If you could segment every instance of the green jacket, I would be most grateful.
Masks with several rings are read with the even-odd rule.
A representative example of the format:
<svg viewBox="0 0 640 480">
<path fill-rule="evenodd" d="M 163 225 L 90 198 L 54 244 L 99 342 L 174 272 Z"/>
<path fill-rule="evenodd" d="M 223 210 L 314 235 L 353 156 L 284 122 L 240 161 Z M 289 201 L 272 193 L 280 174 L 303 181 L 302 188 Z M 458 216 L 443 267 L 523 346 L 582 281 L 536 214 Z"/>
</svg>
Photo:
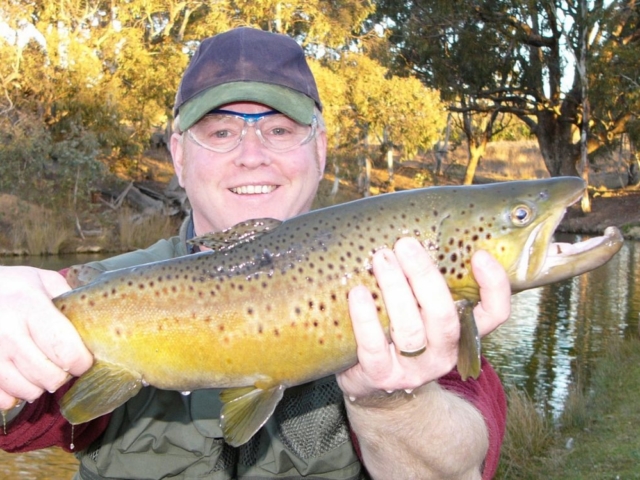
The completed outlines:
<svg viewBox="0 0 640 480">
<path fill-rule="evenodd" d="M 147 387 L 124 405 L 115 410 L 104 434 L 87 450 L 79 454 L 80 468 L 75 480 L 122 479 L 253 479 L 328 479 L 353 480 L 367 478 L 353 447 L 342 394 L 333 375 L 314 382 L 288 389 L 274 414 L 261 430 L 245 445 L 235 448 L 224 443 L 219 425 L 220 402 L 217 389 L 195 391 L 189 395 Z M 106 271 L 180 256 L 188 254 L 185 240 L 189 226 L 185 221 L 179 236 L 160 241 L 146 249 L 117 256 L 91 265 Z"/>
</svg>

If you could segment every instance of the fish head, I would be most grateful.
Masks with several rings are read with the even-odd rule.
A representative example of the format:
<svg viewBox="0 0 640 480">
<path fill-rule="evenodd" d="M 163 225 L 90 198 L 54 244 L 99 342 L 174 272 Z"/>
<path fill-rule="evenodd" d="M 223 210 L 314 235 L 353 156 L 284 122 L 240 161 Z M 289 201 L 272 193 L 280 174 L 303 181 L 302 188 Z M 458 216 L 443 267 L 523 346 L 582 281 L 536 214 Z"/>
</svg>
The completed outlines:
<svg viewBox="0 0 640 480">
<path fill-rule="evenodd" d="M 439 265 L 442 272 L 447 276 L 454 298 L 478 300 L 478 286 L 470 270 L 470 257 L 476 250 L 487 250 L 505 269 L 511 284 L 521 290 L 538 281 L 543 270 L 553 235 L 567 208 L 579 200 L 584 192 L 585 184 L 579 177 L 558 177 L 540 180 L 505 182 L 501 184 L 481 185 L 475 186 L 465 192 L 459 191 L 460 199 L 449 203 L 447 218 L 442 221 L 442 235 L 440 239 Z"/>
</svg>

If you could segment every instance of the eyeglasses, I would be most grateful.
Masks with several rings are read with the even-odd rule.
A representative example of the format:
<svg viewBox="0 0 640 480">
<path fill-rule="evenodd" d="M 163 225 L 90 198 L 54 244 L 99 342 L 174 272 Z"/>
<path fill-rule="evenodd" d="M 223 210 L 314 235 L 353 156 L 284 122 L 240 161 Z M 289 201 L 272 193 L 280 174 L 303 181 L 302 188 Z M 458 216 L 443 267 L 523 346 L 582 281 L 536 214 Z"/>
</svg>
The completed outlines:
<svg viewBox="0 0 640 480">
<path fill-rule="evenodd" d="M 317 128 L 317 118 L 313 117 L 311 125 L 303 125 L 275 110 L 259 113 L 249 114 L 220 109 L 211 111 L 197 123 L 187 130 L 189 137 L 198 145 L 208 150 L 219 153 L 228 153 L 239 145 L 247 133 L 249 126 L 254 126 L 256 134 L 264 146 L 275 152 L 286 152 L 307 143 L 315 136 Z"/>
</svg>

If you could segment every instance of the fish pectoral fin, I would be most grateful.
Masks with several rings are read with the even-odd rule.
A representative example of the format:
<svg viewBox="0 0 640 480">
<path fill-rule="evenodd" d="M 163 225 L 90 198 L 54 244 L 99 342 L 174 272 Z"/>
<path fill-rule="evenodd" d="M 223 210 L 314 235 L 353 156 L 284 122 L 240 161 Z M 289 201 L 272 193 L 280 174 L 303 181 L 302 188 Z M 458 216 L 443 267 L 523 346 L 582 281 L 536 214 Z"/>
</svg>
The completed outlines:
<svg viewBox="0 0 640 480">
<path fill-rule="evenodd" d="M 142 379 L 140 375 L 116 365 L 107 362 L 96 360 L 93 366 L 81 376 L 63 397 L 60 402 L 61 414 L 73 425 L 84 423 L 103 415 L 111 412 L 138 393 L 142 386 Z"/>
<path fill-rule="evenodd" d="M 282 397 L 285 389 L 284 385 L 278 385 L 272 388 L 262 389 L 251 387 L 246 387 L 223 390 L 220 394 L 220 398 L 224 405 L 221 410 L 220 423 L 226 442 L 232 446 L 237 447 L 247 442 L 267 421 L 271 416 Z"/>
<path fill-rule="evenodd" d="M 460 300 L 456 302 L 461 327 L 459 343 L 458 360 L 457 367 L 462 379 L 466 380 L 470 377 L 477 379 L 481 370 L 481 341 L 473 313 L 474 303 L 467 300 Z"/>
<path fill-rule="evenodd" d="M 188 244 L 201 245 L 217 251 L 222 251 L 229 250 L 239 245 L 253 240 L 279 226 L 283 221 L 270 218 L 260 218 L 246 221 L 239 223 L 234 226 L 219 232 L 208 233 L 188 240 Z"/>
</svg>

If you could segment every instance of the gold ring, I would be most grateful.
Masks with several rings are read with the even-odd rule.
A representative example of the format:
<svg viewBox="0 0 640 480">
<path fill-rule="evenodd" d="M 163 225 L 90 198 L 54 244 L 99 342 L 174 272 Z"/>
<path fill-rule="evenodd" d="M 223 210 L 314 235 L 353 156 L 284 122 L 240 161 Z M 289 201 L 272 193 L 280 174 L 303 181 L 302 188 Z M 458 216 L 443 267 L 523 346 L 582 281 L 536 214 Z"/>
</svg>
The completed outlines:
<svg viewBox="0 0 640 480">
<path fill-rule="evenodd" d="M 422 354 L 426 351 L 426 345 L 424 345 L 424 346 L 418 349 L 411 351 L 407 351 L 399 350 L 400 355 L 407 357 L 416 357 Z"/>
</svg>

